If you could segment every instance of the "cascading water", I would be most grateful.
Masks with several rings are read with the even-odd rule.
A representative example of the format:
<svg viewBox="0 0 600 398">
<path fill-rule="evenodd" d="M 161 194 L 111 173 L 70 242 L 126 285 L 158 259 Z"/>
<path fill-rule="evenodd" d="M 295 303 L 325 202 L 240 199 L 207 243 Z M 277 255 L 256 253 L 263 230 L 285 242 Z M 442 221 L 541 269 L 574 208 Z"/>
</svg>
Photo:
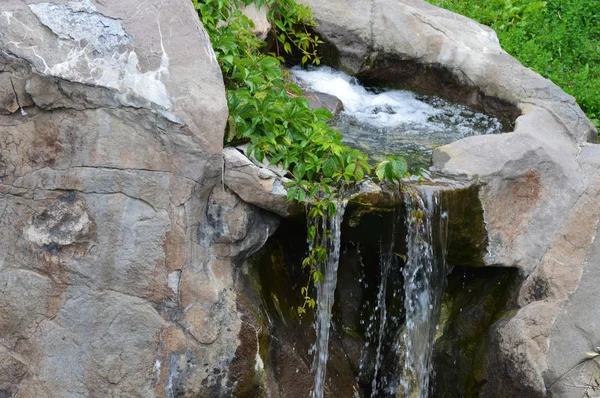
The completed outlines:
<svg viewBox="0 0 600 398">
<path fill-rule="evenodd" d="M 404 365 L 401 376 L 401 387 L 406 397 L 426 397 L 429 392 L 429 384 L 431 373 L 431 360 L 436 327 L 444 286 L 446 271 L 445 257 L 447 214 L 440 211 L 440 197 L 438 192 L 405 193 L 404 200 L 406 208 L 407 244 L 406 263 L 403 270 L 405 298 L 406 328 L 403 335 L 404 349 Z M 438 226 L 434 225 L 436 219 L 440 221 Z M 438 240 L 435 235 L 436 232 L 440 234 Z"/>
<path fill-rule="evenodd" d="M 313 398 L 322 398 L 324 394 L 328 356 L 329 339 L 331 323 L 332 310 L 334 302 L 334 298 L 337 282 L 337 274 L 340 256 L 341 228 L 347 202 L 346 200 L 339 200 L 336 204 L 336 212 L 329 220 L 329 226 L 330 236 L 327 240 L 328 256 L 322 271 L 323 277 L 323 281 L 317 285 L 317 303 L 315 325 L 317 339 L 314 348 L 314 360 L 313 367 L 315 371 L 315 385 L 313 393 Z"/>
<path fill-rule="evenodd" d="M 413 190 L 404 193 L 402 199 L 405 209 L 403 216 L 394 209 L 390 216 L 392 220 L 391 226 L 382 229 L 379 253 L 380 272 L 375 306 L 366 308 L 367 324 L 365 330 L 366 343 L 360 358 L 360 378 L 370 377 L 369 393 L 371 397 L 424 397 L 428 396 L 432 351 L 441 300 L 445 285 L 445 250 L 447 214 L 441 210 L 439 193 Z M 405 231 L 405 246 L 399 241 Z"/>
<path fill-rule="evenodd" d="M 404 193 L 405 229 L 399 224 L 400 212 L 395 212 L 390 235 L 384 230 L 379 250 L 379 266 L 381 270 L 376 298 L 366 301 L 363 307 L 364 342 L 365 346 L 359 358 L 359 373 L 357 380 L 372 397 L 426 397 L 429 391 L 432 349 L 446 273 L 445 264 L 446 214 L 441 211 L 439 193 L 424 190 Z M 433 96 L 422 96 L 406 91 L 363 88 L 356 79 L 327 67 L 307 70 L 294 68 L 290 71 L 294 79 L 307 89 L 336 96 L 344 103 L 345 111 L 331 122 L 343 135 L 344 142 L 368 152 L 373 160 L 381 160 L 390 155 L 406 156 L 412 171 L 428 167 L 432 151 L 435 147 L 472 135 L 500 133 L 504 127 L 500 120 Z M 337 281 L 337 273 L 340 250 L 340 229 L 344 214 L 346 203 L 339 203 L 337 214 L 328 222 L 331 235 L 327 243 L 329 257 L 323 271 L 324 281 L 317 286 L 317 306 L 315 324 L 317 339 L 313 348 L 315 380 L 314 397 L 323 398 L 333 302 Z M 406 229 L 406 251 L 401 254 L 403 244 L 396 241 L 396 235 Z"/>
</svg>

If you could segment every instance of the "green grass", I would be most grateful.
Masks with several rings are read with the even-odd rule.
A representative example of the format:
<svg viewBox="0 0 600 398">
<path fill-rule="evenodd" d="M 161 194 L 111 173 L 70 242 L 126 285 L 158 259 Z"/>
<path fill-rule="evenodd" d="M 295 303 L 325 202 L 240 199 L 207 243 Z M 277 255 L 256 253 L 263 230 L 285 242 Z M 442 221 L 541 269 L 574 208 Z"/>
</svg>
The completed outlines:
<svg viewBox="0 0 600 398">
<path fill-rule="evenodd" d="M 600 0 L 549 0 L 545 1 L 527 0 L 426 0 L 433 4 L 466 16 L 492 28 L 497 32 L 502 47 L 523 64 L 550 79 L 568 93 L 574 96 L 580 106 L 596 126 L 600 128 Z"/>
</svg>

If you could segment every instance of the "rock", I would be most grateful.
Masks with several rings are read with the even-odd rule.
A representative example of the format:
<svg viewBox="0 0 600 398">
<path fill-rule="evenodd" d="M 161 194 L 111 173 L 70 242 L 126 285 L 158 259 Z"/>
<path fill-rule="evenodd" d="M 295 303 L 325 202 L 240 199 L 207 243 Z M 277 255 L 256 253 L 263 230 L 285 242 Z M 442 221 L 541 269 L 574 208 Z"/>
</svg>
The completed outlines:
<svg viewBox="0 0 600 398">
<path fill-rule="evenodd" d="M 517 119 L 515 132 L 507 134 L 471 137 L 437 149 L 433 158 L 434 167 L 445 175 L 476 177 L 488 186 L 482 196 L 490 240 L 487 264 L 517 265 L 529 273 L 547 248 L 554 233 L 564 220 L 562 216 L 584 189 L 576 160 L 579 143 L 597 140 L 597 133 L 573 99 L 552 83 L 524 67 L 502 50 L 493 31 L 466 18 L 432 6 L 423 1 L 345 1 L 321 2 L 304 0 L 313 9 L 319 32 L 339 53 L 339 67 L 367 78 L 447 95 L 453 90 L 463 97 L 456 99 L 469 105 L 490 110 L 495 100 L 497 105 L 505 104 L 506 111 L 511 107 L 523 114 Z M 451 91 L 440 86 L 425 87 L 430 73 L 443 73 L 444 81 L 454 79 Z M 410 63 L 412 73 L 395 70 Z M 530 193 L 526 199 L 518 186 Z M 542 190 L 548 190 L 548 195 L 536 195 Z M 490 202 L 504 200 L 504 204 Z"/>
<path fill-rule="evenodd" d="M 238 369 L 233 366 L 239 350 L 247 349 L 245 336 L 247 332 L 242 326 L 243 311 L 239 310 L 238 300 L 244 300 L 238 296 L 236 282 L 238 272 L 245 259 L 260 249 L 277 228 L 279 220 L 276 216 L 245 202 L 225 188 L 216 185 L 211 193 L 206 210 L 207 217 L 204 223 L 198 225 L 199 247 L 195 254 L 201 262 L 183 270 L 180 286 L 180 305 L 182 312 L 178 317 L 178 324 L 182 325 L 187 336 L 191 336 L 195 343 L 186 345 L 185 349 L 177 352 L 177 363 L 169 370 L 175 391 L 179 391 L 185 396 L 230 396 L 237 386 L 238 379 L 253 372 L 253 368 Z"/>
<path fill-rule="evenodd" d="M 564 124 L 568 134 L 578 142 L 597 141 L 595 129 L 572 98 L 555 85 L 525 67 L 501 49 L 495 33 L 490 29 L 467 18 L 433 6 L 421 0 L 376 0 L 371 2 L 359 0 L 340 0 L 325 2 L 314 0 L 300 0 L 311 7 L 317 24 L 317 32 L 330 46 L 335 66 L 351 74 L 388 84 L 392 84 L 448 97 L 471 106 L 514 118 L 527 111 L 524 107 L 535 105 L 552 113 Z"/>
<path fill-rule="evenodd" d="M 91 396 L 227 396 L 234 387 L 229 380 L 227 366 L 237 354 L 241 324 L 234 284 L 235 265 L 258 248 L 276 228 L 276 218 L 223 190 L 221 183 L 223 134 L 228 114 L 222 77 L 208 38 L 190 2 L 169 0 L 144 4 L 130 0 L 41 2 L 8 0 L 0 4 L 0 236 L 0 395 L 28 398 Z"/>
<path fill-rule="evenodd" d="M 284 177 L 278 175 L 270 169 L 259 167 L 248 158 L 238 149 L 229 147 L 230 148 L 224 148 L 223 153 L 225 164 L 223 179 L 224 184 L 246 202 L 275 213 L 284 217 L 288 217 L 299 213 L 302 209 L 296 202 L 287 202 L 287 192 L 284 185 L 291 181 Z"/>
<path fill-rule="evenodd" d="M 30 96 L 26 93 L 25 80 L 15 71 L 5 65 L 0 75 L 0 114 L 11 114 L 19 110 L 25 111 L 23 108 L 33 105 Z"/>
<path fill-rule="evenodd" d="M 432 360 L 436 371 L 432 376 L 432 385 L 431 396 L 453 397 L 458 396 L 484 396 L 481 392 L 481 388 L 486 385 L 486 380 L 496 375 L 487 373 L 486 367 L 496 355 L 490 348 L 489 328 L 514 306 L 515 289 L 521 281 L 515 268 L 495 267 L 479 268 L 456 266 L 447 278 L 448 284 L 444 296 Z M 528 396 L 521 392 L 517 393 L 502 385 L 503 374 L 495 378 L 497 390 L 489 392 L 487 396 Z"/>
<path fill-rule="evenodd" d="M 242 293 L 239 297 L 238 305 L 247 328 L 245 350 L 233 361 L 231 367 L 235 371 L 245 364 L 246 369 L 253 367 L 255 371 L 251 374 L 244 372 L 246 383 L 239 383 L 240 387 L 234 396 L 249 396 L 242 393 L 250 391 L 257 396 L 290 397 L 309 397 L 314 386 L 314 375 L 311 371 L 312 357 L 308 352 L 315 341 L 315 334 L 312 320 L 312 310 L 299 321 L 296 309 L 301 303 L 300 287 L 292 288 L 296 283 L 304 284 L 308 275 L 304 272 L 299 262 L 306 252 L 306 236 L 305 223 L 300 220 L 282 220 L 280 227 L 276 233 L 263 248 L 247 260 L 237 281 L 238 290 Z M 327 375 L 332 375 L 325 397 L 350 397 L 359 392 L 344 348 L 332 328 L 332 335 L 330 339 L 330 358 Z"/>
<path fill-rule="evenodd" d="M 262 7 L 258 8 L 255 3 L 251 3 L 247 5 L 242 4 L 240 8 L 243 14 L 249 18 L 253 23 L 254 25 L 250 32 L 254 33 L 261 40 L 266 40 L 267 36 L 271 29 L 271 24 L 267 18 L 268 9 L 264 4 Z"/>
<path fill-rule="evenodd" d="M 332 95 L 323 92 L 307 91 L 309 90 L 302 92 L 308 101 L 309 105 L 312 109 L 325 109 L 329 111 L 332 115 L 336 116 L 340 114 L 344 109 L 344 105 L 340 99 Z"/>
</svg>

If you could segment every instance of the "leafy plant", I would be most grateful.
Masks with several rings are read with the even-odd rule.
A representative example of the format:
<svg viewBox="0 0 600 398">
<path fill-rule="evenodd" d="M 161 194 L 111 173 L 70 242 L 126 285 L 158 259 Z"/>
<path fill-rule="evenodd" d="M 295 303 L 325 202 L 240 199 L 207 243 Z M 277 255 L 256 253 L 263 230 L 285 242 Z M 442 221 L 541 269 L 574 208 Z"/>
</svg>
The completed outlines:
<svg viewBox="0 0 600 398">
<path fill-rule="evenodd" d="M 290 81 L 288 72 L 282 69 L 283 53 L 300 52 L 302 63 L 320 64 L 316 48 L 323 41 L 308 31 L 314 24 L 310 9 L 291 0 L 254 0 L 256 5 L 269 7 L 267 18 L 271 23 L 276 45 L 275 51 L 265 53 L 266 43 L 258 39 L 251 31 L 253 24 L 240 10 L 241 4 L 250 4 L 253 0 L 192 0 L 201 20 L 211 39 L 216 56 L 223 73 L 229 110 L 228 129 L 225 139 L 227 144 L 247 142 L 249 154 L 261 162 L 265 160 L 272 164 L 280 164 L 287 170 L 292 181 L 286 186 L 288 200 L 296 200 L 307 205 L 310 224 L 308 234 L 310 250 L 302 265 L 309 269 L 309 282 L 301 291 L 304 298 L 303 306 L 297 308 L 300 315 L 316 304 L 309 294 L 310 282 L 319 283 L 322 279 L 321 268 L 328 255 L 326 250 L 329 234 L 326 221 L 336 213 L 335 195 L 342 187 L 360 181 L 372 172 L 366 154 L 342 144 L 340 134 L 326 123 L 333 115 L 324 109 L 312 110 L 297 85 Z M 392 158 L 376 167 L 378 180 L 396 183 L 406 174 L 406 162 L 401 158 Z"/>
<path fill-rule="evenodd" d="M 408 168 L 406 160 L 402 157 L 391 157 L 384 161 L 380 162 L 377 166 L 375 172 L 378 178 L 382 181 L 386 180 L 389 181 L 396 181 L 400 182 L 402 178 L 406 176 Z"/>
</svg>

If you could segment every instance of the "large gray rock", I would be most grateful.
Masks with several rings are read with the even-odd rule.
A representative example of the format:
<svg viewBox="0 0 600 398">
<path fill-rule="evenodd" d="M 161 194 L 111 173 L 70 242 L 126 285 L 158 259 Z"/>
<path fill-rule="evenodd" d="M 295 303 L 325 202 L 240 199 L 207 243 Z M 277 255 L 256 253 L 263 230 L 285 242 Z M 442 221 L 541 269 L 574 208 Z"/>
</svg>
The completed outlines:
<svg viewBox="0 0 600 398">
<path fill-rule="evenodd" d="M 241 325 L 233 285 L 234 265 L 264 242 L 277 221 L 220 188 L 223 133 L 228 114 L 222 77 L 208 38 L 189 0 L 178 0 L 142 3 L 128 0 L 43 2 L 30 0 L 6 0 L 0 7 L 0 396 L 42 397 L 80 397 L 227 396 L 233 387 L 227 383 L 226 366 L 235 357 Z"/>
<path fill-rule="evenodd" d="M 598 189 L 600 154 L 597 143 L 597 132 L 573 99 L 551 82 L 523 66 L 501 49 L 495 32 L 466 18 L 432 6 L 421 0 L 342 0 L 332 1 L 302 0 L 313 8 L 318 32 L 329 44 L 339 67 L 353 74 L 394 85 L 442 95 L 470 106 L 516 120 L 514 131 L 506 134 L 471 137 L 439 148 L 433 154 L 433 168 L 446 176 L 475 178 L 482 186 L 480 196 L 489 240 L 484 262 L 488 265 L 519 268 L 524 281 L 517 298 L 517 311 L 496 324 L 490 331 L 490 358 L 486 367 L 487 382 L 481 389 L 481 396 L 582 396 L 581 385 L 590 380 L 592 363 L 579 364 L 583 353 L 599 343 L 594 311 L 597 301 L 592 287 L 600 282 L 594 270 L 598 260 L 596 239 L 600 219 Z"/>
</svg>

